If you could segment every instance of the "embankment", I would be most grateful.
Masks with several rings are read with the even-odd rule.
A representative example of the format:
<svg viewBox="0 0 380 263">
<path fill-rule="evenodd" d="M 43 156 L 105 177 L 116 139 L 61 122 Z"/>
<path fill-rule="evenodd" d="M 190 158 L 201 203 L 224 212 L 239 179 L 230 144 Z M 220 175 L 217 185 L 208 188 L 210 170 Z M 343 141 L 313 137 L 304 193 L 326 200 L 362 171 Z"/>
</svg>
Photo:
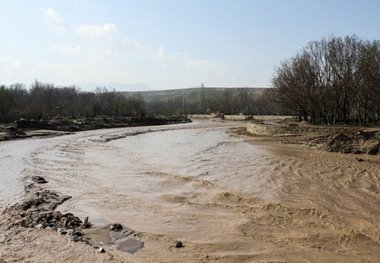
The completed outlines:
<svg viewBox="0 0 380 263">
<path fill-rule="evenodd" d="M 4 127 L 0 127 L 0 141 L 25 138 L 35 136 L 43 136 L 60 135 L 69 132 L 73 132 L 90 130 L 114 128 L 129 127 L 163 125 L 185 123 L 191 122 L 192 121 L 184 116 L 156 116 L 134 117 L 107 117 L 99 117 L 80 119 L 70 119 L 58 118 L 50 120 L 21 119 L 9 124 Z"/>
<path fill-rule="evenodd" d="M 372 155 L 376 155 L 380 153 L 380 128 L 374 128 L 370 129 L 363 127 L 347 127 L 325 126 L 319 126 L 309 125 L 305 126 L 299 125 L 284 125 L 275 123 L 271 124 L 248 123 L 247 128 L 247 132 L 252 135 L 257 136 L 273 136 L 288 137 L 287 135 L 297 136 L 297 138 L 282 140 L 283 142 L 290 143 L 304 144 L 310 147 L 331 152 L 352 153 L 359 154 L 364 153 Z"/>
<path fill-rule="evenodd" d="M 250 134 L 258 136 L 271 136 L 281 134 L 295 134 L 318 133 L 322 133 L 335 132 L 343 129 L 340 127 L 318 126 L 302 126 L 294 125 L 296 126 L 282 125 L 261 124 L 257 123 L 248 123 L 247 126 L 247 130 Z M 359 130 L 359 128 L 351 128 L 354 129 Z"/>
</svg>

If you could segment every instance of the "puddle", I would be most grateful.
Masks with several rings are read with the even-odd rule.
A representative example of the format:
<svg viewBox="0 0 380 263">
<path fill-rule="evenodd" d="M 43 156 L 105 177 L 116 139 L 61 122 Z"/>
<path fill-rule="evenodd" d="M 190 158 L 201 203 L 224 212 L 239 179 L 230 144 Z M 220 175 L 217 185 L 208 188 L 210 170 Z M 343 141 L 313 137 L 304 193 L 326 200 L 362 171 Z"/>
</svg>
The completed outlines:
<svg viewBox="0 0 380 263">
<path fill-rule="evenodd" d="M 106 247 L 110 249 L 115 249 L 124 252 L 132 254 L 136 253 L 139 250 L 144 247 L 144 241 L 140 240 L 137 233 L 133 230 L 124 225 L 121 230 L 109 230 L 107 226 L 100 227 L 96 227 L 89 229 L 84 230 L 86 236 L 90 237 L 92 241 L 91 241 L 94 245 Z"/>
<path fill-rule="evenodd" d="M 100 227 L 110 224 L 112 222 L 110 222 L 103 218 L 98 218 L 92 219 L 92 217 L 89 221 L 95 226 Z"/>
<path fill-rule="evenodd" d="M 125 252 L 132 254 L 136 253 L 139 250 L 144 247 L 144 243 L 142 241 L 132 238 L 128 239 L 122 240 L 115 242 L 117 250 Z"/>
</svg>

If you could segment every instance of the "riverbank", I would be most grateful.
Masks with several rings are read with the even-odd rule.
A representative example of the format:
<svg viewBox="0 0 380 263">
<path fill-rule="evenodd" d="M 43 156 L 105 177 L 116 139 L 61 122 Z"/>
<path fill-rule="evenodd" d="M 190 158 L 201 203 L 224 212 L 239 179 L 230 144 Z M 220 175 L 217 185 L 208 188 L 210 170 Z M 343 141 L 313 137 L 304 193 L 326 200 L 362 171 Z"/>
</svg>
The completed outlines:
<svg viewBox="0 0 380 263">
<path fill-rule="evenodd" d="M 32 137 L 53 136 L 57 136 L 67 134 L 74 132 L 101 129 L 105 129 L 127 127 L 145 126 L 166 125 L 192 122 L 192 121 L 184 116 L 147 116 L 145 117 L 98 117 L 82 119 L 68 119 L 58 118 L 50 120 L 21 119 L 7 125 L 0 126 L 0 141 L 19 139 L 23 139 Z"/>
<path fill-rule="evenodd" d="M 351 126 L 321 126 L 299 123 L 292 123 L 291 125 L 281 122 L 267 124 L 263 123 L 249 123 L 246 130 L 248 135 L 263 137 L 270 137 L 274 140 L 278 140 L 284 143 L 291 144 L 302 144 L 309 147 L 330 152 L 334 152 L 375 155 L 380 154 L 380 128 L 374 128 Z"/>
</svg>

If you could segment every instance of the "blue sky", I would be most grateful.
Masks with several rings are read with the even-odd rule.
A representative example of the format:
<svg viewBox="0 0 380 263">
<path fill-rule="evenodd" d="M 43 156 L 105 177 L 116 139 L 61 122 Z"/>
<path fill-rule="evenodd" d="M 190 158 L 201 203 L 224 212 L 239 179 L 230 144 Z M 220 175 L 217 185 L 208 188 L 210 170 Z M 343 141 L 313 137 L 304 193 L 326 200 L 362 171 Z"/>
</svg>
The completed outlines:
<svg viewBox="0 0 380 263">
<path fill-rule="evenodd" d="M 207 86 L 270 86 L 274 69 L 281 61 L 292 56 L 310 41 L 331 35 L 342 36 L 355 34 L 364 39 L 380 39 L 380 0 L 350 0 L 195 0 L 128 0 L 122 1 L 78 0 L 46 1 L 48 0 L 10 1 L 0 0 L 0 83 L 8 84 L 21 82 L 29 86 L 35 79 L 45 82 L 67 85 L 75 84 L 80 87 L 87 83 L 95 83 L 99 84 L 118 83 L 124 84 L 143 83 L 155 89 L 169 89 L 195 87 L 203 83 Z"/>
</svg>

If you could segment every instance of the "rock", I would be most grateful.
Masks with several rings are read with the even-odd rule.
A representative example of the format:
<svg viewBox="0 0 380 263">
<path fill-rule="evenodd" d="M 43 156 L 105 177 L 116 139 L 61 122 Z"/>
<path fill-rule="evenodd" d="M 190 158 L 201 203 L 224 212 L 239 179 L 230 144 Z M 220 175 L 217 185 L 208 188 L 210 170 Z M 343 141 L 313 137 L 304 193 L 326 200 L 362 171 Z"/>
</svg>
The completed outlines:
<svg viewBox="0 0 380 263">
<path fill-rule="evenodd" d="M 223 113 L 222 113 L 216 112 L 218 113 L 213 113 L 209 114 L 211 115 L 211 118 L 217 118 L 224 119 L 225 117 Z"/>
<path fill-rule="evenodd" d="M 67 229 L 75 229 L 82 225 L 82 221 L 71 213 L 62 214 L 58 211 L 54 211 L 55 208 L 69 198 L 69 196 L 60 196 L 56 193 L 51 191 L 45 190 L 41 190 L 36 192 L 28 199 L 23 202 L 19 205 L 16 205 L 16 209 L 23 211 L 20 215 L 22 219 L 20 223 L 22 227 L 36 227 L 45 229 L 50 228 L 56 231 L 58 228 Z"/>
<path fill-rule="evenodd" d="M 71 238 L 72 241 L 77 242 L 82 240 L 78 237 L 78 236 L 72 235 Z"/>
<path fill-rule="evenodd" d="M 90 218 L 86 217 L 83 223 L 82 228 L 87 229 L 85 228 L 90 228 L 91 227 L 91 223 L 89 223 L 88 219 Z"/>
<path fill-rule="evenodd" d="M 68 233 L 67 230 L 68 229 L 59 228 L 58 227 L 57 232 L 62 235 L 66 235 Z"/>
<path fill-rule="evenodd" d="M 56 230 L 58 227 L 62 217 L 61 213 L 57 211 L 30 211 L 27 213 L 25 213 L 24 217 L 21 223 L 22 226 L 27 227 L 33 227 L 45 229 L 46 228 L 50 228 Z"/>
<path fill-rule="evenodd" d="M 81 226 L 82 224 L 82 222 L 79 217 L 74 216 L 72 213 L 67 213 L 62 215 L 62 218 L 66 218 L 65 225 L 66 228 L 75 229 Z"/>
<path fill-rule="evenodd" d="M 118 223 L 116 223 L 108 225 L 108 229 L 112 231 L 116 231 L 124 229 L 123 228 L 123 227 L 122 225 Z"/>
<path fill-rule="evenodd" d="M 30 193 L 31 191 L 35 189 L 35 187 L 36 187 L 34 183 L 31 183 L 27 185 L 24 187 L 24 189 L 26 193 Z"/>
<path fill-rule="evenodd" d="M 175 246 L 175 248 L 183 248 L 184 246 L 182 242 L 180 241 L 176 241 Z"/>
<path fill-rule="evenodd" d="M 18 226 L 29 228 L 49 229 L 57 232 L 62 235 L 67 235 L 72 241 L 88 243 L 88 239 L 86 237 L 80 230 L 84 225 L 88 226 L 92 224 L 88 220 L 88 216 L 85 220 L 85 224 L 77 217 L 70 213 L 63 214 L 59 211 L 55 211 L 55 208 L 71 197 L 66 195 L 60 195 L 54 191 L 46 190 L 42 190 L 36 187 L 37 188 L 31 188 L 26 199 L 20 203 L 19 203 L 7 208 L 3 212 L 8 212 L 18 219 L 8 226 L 8 229 Z"/>
<path fill-rule="evenodd" d="M 359 162 L 363 162 L 365 160 L 363 159 L 358 157 L 355 159 Z"/>
<path fill-rule="evenodd" d="M 367 149 L 366 153 L 370 155 L 375 155 L 379 152 L 380 148 L 380 142 L 373 142 L 372 144 L 371 142 Z"/>
<path fill-rule="evenodd" d="M 66 228 L 67 226 L 67 218 L 66 217 L 61 219 L 61 223 L 62 227 Z"/>
<path fill-rule="evenodd" d="M 27 210 L 33 207 L 37 207 L 41 205 L 44 202 L 41 199 L 37 198 L 33 198 L 28 200 L 27 200 L 23 202 L 20 206 L 21 209 L 23 210 Z"/>
<path fill-rule="evenodd" d="M 98 250 L 99 253 L 105 253 L 105 249 L 103 247 L 99 247 Z"/>
<path fill-rule="evenodd" d="M 76 236 L 81 237 L 84 235 L 81 231 L 75 231 L 73 234 Z"/>
<path fill-rule="evenodd" d="M 43 177 L 39 176 L 33 176 L 32 179 L 33 182 L 40 184 L 44 184 L 48 182 L 49 181 L 46 181 Z"/>
<path fill-rule="evenodd" d="M 74 230 L 72 229 L 65 229 L 66 231 L 66 235 L 69 236 L 73 236 Z"/>
</svg>

